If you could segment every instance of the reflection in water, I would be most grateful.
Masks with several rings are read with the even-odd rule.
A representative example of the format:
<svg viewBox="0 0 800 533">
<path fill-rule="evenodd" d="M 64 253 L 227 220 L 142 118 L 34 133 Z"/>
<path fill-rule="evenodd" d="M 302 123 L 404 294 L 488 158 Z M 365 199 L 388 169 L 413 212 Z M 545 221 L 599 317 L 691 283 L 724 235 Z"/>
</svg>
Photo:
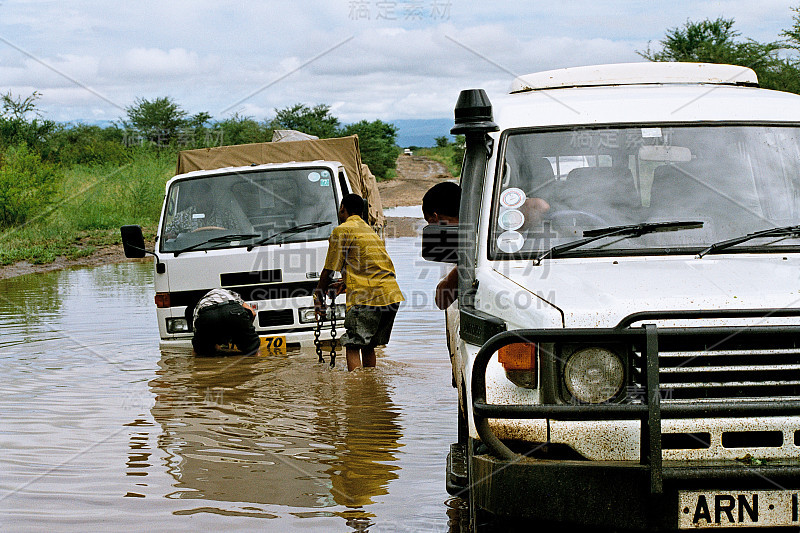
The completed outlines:
<svg viewBox="0 0 800 533">
<path fill-rule="evenodd" d="M 133 428 L 140 428 L 140 430 L 132 429 L 129 433 L 129 446 L 128 459 L 126 463 L 126 476 L 144 477 L 148 475 L 148 469 L 153 466 L 150 460 L 152 454 L 150 450 L 149 440 L 150 434 L 148 430 L 153 424 L 148 421 L 141 418 L 138 418 L 125 426 Z M 144 493 L 138 492 L 128 491 L 125 496 L 128 497 L 145 497 Z M 147 486 L 143 483 L 138 483 L 139 486 Z"/>
<path fill-rule="evenodd" d="M 401 431 L 397 421 L 398 413 L 391 400 L 386 376 L 376 371 L 348 373 L 315 363 L 315 355 L 309 351 L 291 353 L 285 357 L 242 357 L 196 358 L 185 352 L 163 350 L 156 379 L 149 382 L 156 399 L 151 414 L 164 430 L 157 445 L 169 455 L 169 472 L 177 482 L 172 498 L 189 498 L 313 508 L 334 506 L 359 507 L 372 503 L 374 497 L 386 494 L 389 481 L 397 477 L 396 452 Z"/>
<path fill-rule="evenodd" d="M 317 426 L 320 433 L 326 431 L 336 438 L 332 442 L 336 456 L 324 462 L 330 466 L 326 471 L 332 482 L 331 492 L 335 503 L 349 507 L 361 507 L 373 503 L 373 498 L 387 493 L 387 485 L 390 480 L 397 478 L 394 452 L 398 449 L 398 440 L 401 435 L 399 426 L 396 421 L 398 414 L 396 409 L 392 406 L 387 387 L 382 376 L 375 371 L 368 370 L 342 375 L 346 378 L 336 383 L 326 384 L 332 392 L 336 388 L 344 388 L 319 413 Z M 325 391 L 321 390 L 319 395 L 324 397 Z"/>
</svg>

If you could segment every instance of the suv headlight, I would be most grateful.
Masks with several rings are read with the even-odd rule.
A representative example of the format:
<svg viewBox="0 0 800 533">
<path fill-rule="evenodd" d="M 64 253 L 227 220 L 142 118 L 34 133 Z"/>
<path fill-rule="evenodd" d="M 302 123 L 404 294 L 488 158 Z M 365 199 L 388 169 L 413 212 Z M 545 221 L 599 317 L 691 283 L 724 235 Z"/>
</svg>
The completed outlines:
<svg viewBox="0 0 800 533">
<path fill-rule="evenodd" d="M 581 402 L 596 404 L 610 400 L 619 394 L 624 384 L 625 376 L 625 370 L 623 362 L 617 354 L 604 348 L 596 347 L 588 347 L 577 350 L 569 357 L 564 368 L 564 378 L 567 389 L 574 398 Z"/>
</svg>

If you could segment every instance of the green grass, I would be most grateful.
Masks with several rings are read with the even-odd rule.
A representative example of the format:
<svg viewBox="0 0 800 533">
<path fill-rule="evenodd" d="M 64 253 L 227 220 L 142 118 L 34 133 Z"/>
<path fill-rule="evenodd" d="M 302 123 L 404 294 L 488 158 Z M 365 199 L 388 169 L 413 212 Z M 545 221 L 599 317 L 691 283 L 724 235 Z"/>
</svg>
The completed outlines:
<svg viewBox="0 0 800 533">
<path fill-rule="evenodd" d="M 39 213 L 22 226 L 0 229 L 0 264 L 4 265 L 22 261 L 40 264 L 52 262 L 58 257 L 77 258 L 91 255 L 96 249 L 120 242 L 119 227 L 128 224 L 140 224 L 151 239 L 155 232 L 163 200 L 165 183 L 174 173 L 175 153 L 143 152 L 135 154 L 132 163 L 121 166 L 106 165 L 76 166 L 64 170 L 65 177 L 60 185 L 59 199 L 48 208 Z"/>
<path fill-rule="evenodd" d="M 416 155 L 427 157 L 445 165 L 452 176 L 457 177 L 460 175 L 461 165 L 460 158 L 456 164 L 453 160 L 456 150 L 456 146 L 451 144 L 445 147 L 417 148 L 414 153 Z"/>
</svg>

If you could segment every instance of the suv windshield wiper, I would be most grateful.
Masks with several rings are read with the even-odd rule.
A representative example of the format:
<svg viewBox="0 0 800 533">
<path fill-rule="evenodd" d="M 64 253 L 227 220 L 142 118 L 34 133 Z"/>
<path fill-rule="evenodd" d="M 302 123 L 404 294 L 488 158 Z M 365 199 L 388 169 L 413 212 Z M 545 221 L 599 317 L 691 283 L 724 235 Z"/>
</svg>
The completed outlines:
<svg viewBox="0 0 800 533">
<path fill-rule="evenodd" d="M 326 222 L 315 222 L 296 226 L 286 229 L 262 239 L 248 246 L 246 250 L 250 251 L 255 247 L 266 243 L 276 237 L 286 234 L 293 234 L 300 233 L 332 224 L 328 221 Z"/>
<path fill-rule="evenodd" d="M 670 222 L 656 222 L 631 225 L 615 226 L 584 231 L 584 238 L 574 241 L 554 246 L 538 255 L 534 259 L 534 264 L 537 265 L 544 259 L 548 257 L 553 258 L 562 253 L 588 244 L 602 238 L 615 236 L 638 237 L 645 234 L 666 231 L 675 231 L 687 229 L 695 229 L 702 228 L 705 223 L 701 221 L 674 221 Z"/>
<path fill-rule="evenodd" d="M 697 257 L 700 258 L 711 253 L 715 253 L 725 249 L 756 238 L 765 237 L 781 237 L 796 236 L 800 237 L 800 225 L 793 225 L 773 228 L 752 233 L 739 237 L 715 243 L 698 253 Z"/>
<path fill-rule="evenodd" d="M 260 234 L 229 234 L 227 235 L 217 236 L 173 252 L 175 257 L 182 253 L 196 249 L 206 244 L 226 243 L 238 240 L 244 240 L 260 236 Z"/>
</svg>

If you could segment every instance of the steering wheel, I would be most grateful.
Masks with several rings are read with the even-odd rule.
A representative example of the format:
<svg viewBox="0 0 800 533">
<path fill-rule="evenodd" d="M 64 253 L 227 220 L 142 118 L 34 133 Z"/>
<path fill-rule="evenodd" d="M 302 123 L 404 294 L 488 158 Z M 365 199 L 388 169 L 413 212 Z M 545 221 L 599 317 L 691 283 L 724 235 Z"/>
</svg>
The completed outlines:
<svg viewBox="0 0 800 533">
<path fill-rule="evenodd" d="M 582 220 L 588 224 L 585 225 L 608 226 L 608 222 L 598 215 L 578 210 L 556 210 L 545 215 L 543 219 L 549 221 L 555 225 L 564 226 L 574 226 L 581 225 L 579 221 Z"/>
</svg>

